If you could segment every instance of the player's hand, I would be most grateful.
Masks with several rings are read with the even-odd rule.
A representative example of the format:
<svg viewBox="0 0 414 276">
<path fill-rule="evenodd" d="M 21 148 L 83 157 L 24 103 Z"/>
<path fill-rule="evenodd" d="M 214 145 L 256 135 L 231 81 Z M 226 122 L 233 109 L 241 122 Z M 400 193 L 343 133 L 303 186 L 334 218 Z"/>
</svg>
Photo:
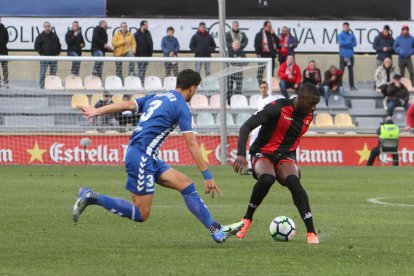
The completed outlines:
<svg viewBox="0 0 414 276">
<path fill-rule="evenodd" d="M 247 160 L 245 156 L 237 156 L 236 160 L 234 161 L 233 168 L 236 173 L 240 174 L 244 171 L 243 170 L 247 169 L 248 164 Z"/>
<path fill-rule="evenodd" d="M 84 118 L 89 119 L 99 115 L 96 108 L 95 108 L 88 106 L 80 105 L 82 106 L 76 106 L 82 110 L 82 115 L 83 113 Z"/>
<path fill-rule="evenodd" d="M 212 198 L 214 198 L 216 193 L 220 196 L 222 196 L 222 194 L 218 186 L 215 182 L 214 179 L 209 179 L 211 180 L 205 180 L 205 194 L 209 194 L 211 193 Z"/>
</svg>

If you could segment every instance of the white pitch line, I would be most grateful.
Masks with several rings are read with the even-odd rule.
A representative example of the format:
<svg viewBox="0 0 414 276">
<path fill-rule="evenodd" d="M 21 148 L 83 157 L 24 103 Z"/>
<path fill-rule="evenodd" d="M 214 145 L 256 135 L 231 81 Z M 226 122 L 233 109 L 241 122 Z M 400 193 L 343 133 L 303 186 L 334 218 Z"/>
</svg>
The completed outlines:
<svg viewBox="0 0 414 276">
<path fill-rule="evenodd" d="M 408 197 L 385 197 L 371 198 L 367 199 L 367 201 L 374 204 L 383 205 L 393 206 L 406 207 L 414 207 L 414 204 L 407 204 L 393 203 L 381 201 L 384 199 L 402 198 L 414 198 L 414 197 L 410 196 Z"/>
</svg>

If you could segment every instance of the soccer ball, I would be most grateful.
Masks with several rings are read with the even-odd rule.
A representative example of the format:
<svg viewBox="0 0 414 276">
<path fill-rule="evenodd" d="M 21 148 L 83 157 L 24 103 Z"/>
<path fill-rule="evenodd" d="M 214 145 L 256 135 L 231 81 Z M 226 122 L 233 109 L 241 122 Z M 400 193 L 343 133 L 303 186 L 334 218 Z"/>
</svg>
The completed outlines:
<svg viewBox="0 0 414 276">
<path fill-rule="evenodd" d="M 274 240 L 279 241 L 287 241 L 291 240 L 294 236 L 296 232 L 296 228 L 295 224 L 292 219 L 286 216 L 279 216 L 274 219 L 270 224 L 269 229 L 271 235 Z"/>
</svg>

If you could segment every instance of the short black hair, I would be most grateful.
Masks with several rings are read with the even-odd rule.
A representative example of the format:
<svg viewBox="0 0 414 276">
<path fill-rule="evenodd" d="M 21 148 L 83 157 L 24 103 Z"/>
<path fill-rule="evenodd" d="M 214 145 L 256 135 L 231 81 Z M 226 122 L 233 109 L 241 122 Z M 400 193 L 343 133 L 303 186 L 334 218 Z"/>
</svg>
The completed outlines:
<svg viewBox="0 0 414 276">
<path fill-rule="evenodd" d="M 199 25 L 199 27 L 204 26 L 206 26 L 206 23 L 204 22 L 200 22 Z"/>
<path fill-rule="evenodd" d="M 172 31 L 175 32 L 174 28 L 171 26 L 170 25 L 167 29 L 167 33 L 168 31 Z"/>
<path fill-rule="evenodd" d="M 321 95 L 319 90 L 314 84 L 310 83 L 304 83 L 306 84 L 302 84 L 298 92 L 298 96 L 316 96 L 320 97 Z"/>
<path fill-rule="evenodd" d="M 188 89 L 192 86 L 197 86 L 199 85 L 201 81 L 201 77 L 200 74 L 195 71 L 191 69 L 187 69 L 183 70 L 178 74 L 177 79 L 176 87 L 179 88 L 184 89 Z"/>
<path fill-rule="evenodd" d="M 142 20 L 140 23 L 140 27 L 144 26 L 147 22 L 148 24 L 148 21 L 146 20 Z"/>
<path fill-rule="evenodd" d="M 263 84 L 265 84 L 268 88 L 269 86 L 267 82 L 268 81 L 260 81 L 259 83 L 259 87 Z"/>
<path fill-rule="evenodd" d="M 266 27 L 270 22 L 271 21 L 267 20 L 265 22 L 264 20 L 263 27 Z"/>
<path fill-rule="evenodd" d="M 349 23 L 348 22 L 344 22 L 343 25 L 344 27 L 345 25 L 349 27 Z"/>
</svg>

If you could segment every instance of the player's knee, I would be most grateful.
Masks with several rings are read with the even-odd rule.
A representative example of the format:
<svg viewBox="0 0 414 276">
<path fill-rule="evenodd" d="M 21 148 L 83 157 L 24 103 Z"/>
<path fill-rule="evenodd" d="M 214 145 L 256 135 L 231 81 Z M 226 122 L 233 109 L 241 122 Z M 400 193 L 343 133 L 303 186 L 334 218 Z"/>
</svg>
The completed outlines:
<svg viewBox="0 0 414 276">
<path fill-rule="evenodd" d="M 295 175 L 290 175 L 285 179 L 285 183 L 288 188 L 291 192 L 293 194 L 297 194 L 306 193 L 302 185 L 301 185 L 299 177 Z"/>
<path fill-rule="evenodd" d="M 140 215 L 140 220 L 137 221 L 142 222 L 143 222 L 147 220 L 149 217 L 151 212 L 150 208 L 141 208 L 139 209 Z"/>
<path fill-rule="evenodd" d="M 258 180 L 262 185 L 269 186 L 269 187 L 274 184 L 275 180 L 276 182 L 276 177 L 274 175 L 268 174 L 264 174 L 260 176 Z"/>
</svg>

